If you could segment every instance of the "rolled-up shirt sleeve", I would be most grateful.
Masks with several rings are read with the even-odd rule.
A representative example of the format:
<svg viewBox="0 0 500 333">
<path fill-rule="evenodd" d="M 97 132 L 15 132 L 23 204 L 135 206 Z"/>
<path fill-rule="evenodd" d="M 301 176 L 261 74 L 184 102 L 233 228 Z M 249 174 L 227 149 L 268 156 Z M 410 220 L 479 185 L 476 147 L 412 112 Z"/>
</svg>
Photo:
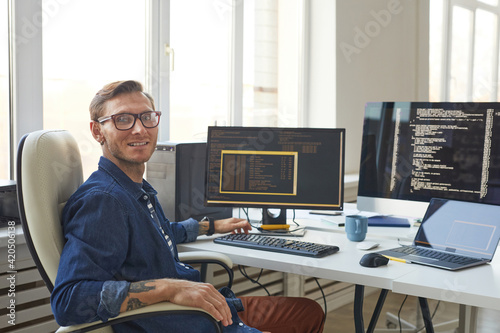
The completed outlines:
<svg viewBox="0 0 500 333">
<path fill-rule="evenodd" d="M 127 296 L 130 285 L 130 282 L 124 281 L 108 281 L 104 282 L 100 296 L 100 301 L 97 310 L 97 314 L 99 318 L 111 318 L 115 317 L 119 315 L 121 306 Z"/>
<path fill-rule="evenodd" d="M 189 219 L 178 223 L 185 229 L 186 233 L 186 238 L 184 242 L 192 242 L 196 241 L 199 231 L 199 222 L 192 218 Z"/>
</svg>

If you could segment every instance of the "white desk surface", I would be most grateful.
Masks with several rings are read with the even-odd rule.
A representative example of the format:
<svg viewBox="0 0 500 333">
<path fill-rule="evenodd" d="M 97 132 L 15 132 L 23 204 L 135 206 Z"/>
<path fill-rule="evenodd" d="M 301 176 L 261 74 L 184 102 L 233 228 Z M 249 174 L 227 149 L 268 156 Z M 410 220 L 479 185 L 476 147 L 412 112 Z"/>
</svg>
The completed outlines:
<svg viewBox="0 0 500 333">
<path fill-rule="evenodd" d="M 406 294 L 473 306 L 500 310 L 500 257 L 497 256 L 490 264 L 483 265 L 454 272 L 413 264 L 408 265 L 419 267 L 414 272 L 398 278 L 393 281 L 392 290 L 397 293 Z M 403 266 L 408 264 L 400 263 Z"/>
<path fill-rule="evenodd" d="M 340 222 L 344 222 L 347 215 L 355 215 L 357 214 L 370 216 L 374 214 L 358 211 L 355 204 L 351 203 L 346 203 L 342 215 L 334 216 L 311 214 L 306 210 L 295 210 L 295 221 L 301 225 L 306 227 L 310 230 L 330 231 L 337 233 L 345 233 L 344 227 L 339 227 L 332 223 L 327 222 L 324 220 L 334 220 Z M 382 239 L 388 239 L 399 240 L 407 242 L 412 242 L 419 227 L 410 227 L 368 227 L 368 233 Z M 258 220 L 261 216 L 261 209 L 249 209 L 250 219 Z M 292 221 L 293 214 L 291 210 L 287 210 L 288 223 L 293 228 L 294 224 Z M 235 209 L 233 216 L 244 218 L 247 218 L 241 211 Z"/>
<path fill-rule="evenodd" d="M 179 251 L 213 251 L 226 254 L 237 264 L 314 277 L 365 285 L 366 286 L 388 289 L 392 289 L 392 280 L 414 271 L 415 267 L 411 265 L 400 265 L 392 261 L 387 266 L 375 268 L 362 267 L 359 263 L 362 256 L 369 252 L 356 249 L 357 243 L 349 241 L 343 233 L 317 230 L 307 230 L 305 236 L 297 239 L 301 240 L 324 244 L 338 245 L 340 249 L 338 253 L 322 258 L 312 258 L 243 248 L 212 243 L 214 237 L 199 237 L 196 242 L 180 244 L 178 246 Z M 381 245 L 378 249 L 394 247 L 398 245 L 396 240 L 386 240 L 380 241 Z M 376 240 L 369 235 L 366 240 Z"/>
<path fill-rule="evenodd" d="M 343 227 L 338 227 L 328 223 L 321 222 L 321 216 L 298 212 L 295 221 L 308 228 L 305 236 L 297 239 L 318 243 L 338 245 L 341 250 L 337 253 L 323 258 L 317 259 L 215 244 L 212 240 L 216 235 L 209 237 L 199 237 L 196 242 L 177 245 L 180 251 L 196 251 L 200 250 L 220 252 L 229 256 L 235 264 L 239 264 L 278 271 L 334 280 L 391 290 L 398 293 L 429 298 L 473 306 L 500 310 L 500 253 L 490 264 L 454 272 L 413 264 L 408 264 L 392 261 L 387 266 L 368 268 L 360 266 L 359 261 L 364 254 L 398 246 L 398 241 L 411 241 L 417 231 L 417 227 L 405 228 L 369 227 L 366 239 L 380 242 L 379 247 L 370 251 L 363 251 L 356 248 L 357 243 L 347 240 Z M 355 213 L 346 211 L 344 215 Z M 345 216 L 337 216 L 340 221 Z"/>
</svg>

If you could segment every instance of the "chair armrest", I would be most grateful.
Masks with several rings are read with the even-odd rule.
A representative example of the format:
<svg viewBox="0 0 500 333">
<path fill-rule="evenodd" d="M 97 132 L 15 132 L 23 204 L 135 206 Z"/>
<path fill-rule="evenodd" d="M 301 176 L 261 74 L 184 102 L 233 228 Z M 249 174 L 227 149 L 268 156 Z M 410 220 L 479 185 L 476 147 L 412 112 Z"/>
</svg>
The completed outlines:
<svg viewBox="0 0 500 333">
<path fill-rule="evenodd" d="M 162 302 L 141 308 L 120 313 L 117 317 L 111 318 L 106 322 L 99 321 L 97 322 L 60 327 L 55 333 L 59 333 L 76 332 L 81 333 L 90 331 L 116 324 L 136 319 L 151 317 L 159 315 L 168 315 L 191 314 L 200 315 L 210 319 L 210 320 L 214 325 L 217 332 L 222 332 L 222 325 L 207 312 L 200 308 L 197 308 L 179 305 L 167 302 Z"/>
<path fill-rule="evenodd" d="M 220 323 L 207 312 L 199 308 L 183 306 L 167 302 L 163 302 L 141 308 L 120 313 L 117 317 L 111 318 L 105 323 L 101 321 L 83 324 L 61 327 L 55 333 L 80 332 L 82 333 L 95 330 L 131 320 L 160 315 L 179 314 L 195 314 L 204 316 L 211 319 L 216 327 L 217 332 L 222 332 L 222 327 Z M 185 252 L 179 253 L 179 259 L 186 264 L 217 264 L 223 267 L 229 275 L 229 280 L 228 287 L 231 288 L 233 279 L 232 260 L 227 256 L 221 253 L 197 251 Z"/>
<path fill-rule="evenodd" d="M 219 253 L 214 252 L 196 251 L 191 251 L 187 252 L 180 252 L 179 257 L 180 261 L 187 264 L 202 264 L 202 281 L 204 281 L 206 274 L 206 264 L 217 264 L 225 269 L 229 279 L 227 286 L 228 288 L 232 288 L 234 274 L 232 268 L 233 264 L 231 259 L 227 255 Z"/>
<path fill-rule="evenodd" d="M 188 252 L 179 252 L 179 258 L 182 262 L 186 263 L 190 263 L 211 262 L 217 264 L 225 264 L 227 267 L 232 268 L 233 264 L 232 260 L 227 256 L 223 254 L 214 252 L 196 251 Z"/>
</svg>

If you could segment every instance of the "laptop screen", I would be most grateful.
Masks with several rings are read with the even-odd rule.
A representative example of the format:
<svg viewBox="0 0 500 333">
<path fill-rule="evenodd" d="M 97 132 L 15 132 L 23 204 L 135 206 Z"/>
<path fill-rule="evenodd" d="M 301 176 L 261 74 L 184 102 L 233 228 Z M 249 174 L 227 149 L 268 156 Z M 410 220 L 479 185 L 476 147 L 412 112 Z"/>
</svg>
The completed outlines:
<svg viewBox="0 0 500 333">
<path fill-rule="evenodd" d="M 491 259 L 497 247 L 500 237 L 500 206 L 434 198 L 430 203 L 425 216 L 414 241 L 414 245 L 421 246 L 474 257 L 478 258 Z"/>
</svg>

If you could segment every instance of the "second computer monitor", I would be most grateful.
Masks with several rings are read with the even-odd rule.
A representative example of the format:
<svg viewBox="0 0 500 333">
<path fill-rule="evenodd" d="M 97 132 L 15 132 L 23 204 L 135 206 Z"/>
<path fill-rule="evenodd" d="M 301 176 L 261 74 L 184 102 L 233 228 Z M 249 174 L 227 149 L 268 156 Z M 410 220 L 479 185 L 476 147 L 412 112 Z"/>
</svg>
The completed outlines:
<svg viewBox="0 0 500 333">
<path fill-rule="evenodd" d="M 283 213 L 287 209 L 313 209 L 342 210 L 344 191 L 344 163 L 345 129 L 286 128 L 236 127 L 209 127 L 207 145 L 207 167 L 206 204 L 239 207 L 281 208 Z M 264 213 L 263 223 L 283 223 L 286 218 L 282 213 L 279 217 L 267 220 Z"/>
<path fill-rule="evenodd" d="M 390 214 L 423 217 L 430 199 L 434 197 L 495 204 L 500 204 L 500 103 L 441 103 L 419 102 L 386 102 L 382 103 L 367 103 L 365 111 L 358 192 L 358 209 L 376 212 L 382 214 Z"/>
</svg>

